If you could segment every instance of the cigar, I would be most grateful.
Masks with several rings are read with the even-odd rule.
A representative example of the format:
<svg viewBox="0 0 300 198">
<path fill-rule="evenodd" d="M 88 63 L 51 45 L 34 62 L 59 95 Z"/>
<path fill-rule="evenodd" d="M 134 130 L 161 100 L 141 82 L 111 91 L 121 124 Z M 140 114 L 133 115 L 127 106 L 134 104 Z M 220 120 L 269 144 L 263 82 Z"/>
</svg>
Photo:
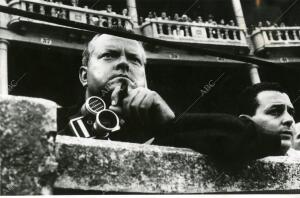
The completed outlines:
<svg viewBox="0 0 300 198">
<path fill-rule="evenodd" d="M 128 94 L 128 82 L 126 80 L 122 81 L 122 82 L 119 93 L 117 94 L 119 94 L 119 98 L 118 103 L 120 103 Z"/>
</svg>

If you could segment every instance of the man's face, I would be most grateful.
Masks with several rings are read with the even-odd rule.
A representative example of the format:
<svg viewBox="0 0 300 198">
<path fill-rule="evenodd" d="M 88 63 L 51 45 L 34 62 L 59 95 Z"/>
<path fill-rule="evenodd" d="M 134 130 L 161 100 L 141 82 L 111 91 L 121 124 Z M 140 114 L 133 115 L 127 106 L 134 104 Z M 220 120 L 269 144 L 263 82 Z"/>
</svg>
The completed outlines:
<svg viewBox="0 0 300 198">
<path fill-rule="evenodd" d="M 86 74 L 87 84 L 87 97 L 95 95 L 101 96 L 101 90 L 111 91 L 117 85 L 126 80 L 131 87 L 146 87 L 146 82 L 144 62 L 144 57 L 145 55 L 142 47 L 137 41 L 109 35 L 104 34 L 98 37 L 93 43 L 93 48 L 90 53 L 90 57 L 88 65 L 86 69 L 87 75 Z"/>
<path fill-rule="evenodd" d="M 293 116 L 294 116 L 294 109 L 292 104 L 287 94 L 276 91 L 263 91 L 258 94 L 256 98 L 259 104 L 256 110 L 255 115 L 251 117 L 257 124 L 266 129 L 274 133 L 280 134 L 282 140 L 282 144 L 286 147 L 290 147 L 292 143 L 293 139 L 293 135 L 295 134 L 295 124 Z"/>
</svg>

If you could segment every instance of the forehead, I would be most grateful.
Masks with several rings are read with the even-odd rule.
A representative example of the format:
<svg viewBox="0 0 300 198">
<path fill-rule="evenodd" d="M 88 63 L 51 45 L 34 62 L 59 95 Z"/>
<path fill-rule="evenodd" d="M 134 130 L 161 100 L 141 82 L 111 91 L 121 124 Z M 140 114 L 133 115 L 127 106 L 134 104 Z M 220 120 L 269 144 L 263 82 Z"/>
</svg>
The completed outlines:
<svg viewBox="0 0 300 198">
<path fill-rule="evenodd" d="M 141 55 L 141 57 L 144 52 L 144 51 L 141 45 L 141 44 L 134 40 L 124 38 L 110 35 L 104 34 L 96 38 L 92 43 L 93 50 L 97 51 L 101 51 L 109 49 L 114 50 L 122 50 L 124 49 L 131 52 L 131 53 L 135 53 Z"/>
<path fill-rule="evenodd" d="M 288 95 L 286 93 L 282 93 L 278 91 L 263 91 L 259 93 L 256 98 L 257 98 L 258 104 L 262 107 L 271 106 L 274 104 L 282 104 L 287 105 L 291 107 L 293 107 L 293 106 Z"/>
</svg>

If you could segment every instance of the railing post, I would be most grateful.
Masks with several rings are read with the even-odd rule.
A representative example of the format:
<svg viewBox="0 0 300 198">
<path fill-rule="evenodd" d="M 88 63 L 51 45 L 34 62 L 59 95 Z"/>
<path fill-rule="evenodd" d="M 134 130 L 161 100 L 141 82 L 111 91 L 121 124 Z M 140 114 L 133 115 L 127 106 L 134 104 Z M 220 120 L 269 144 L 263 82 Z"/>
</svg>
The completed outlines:
<svg viewBox="0 0 300 198">
<path fill-rule="evenodd" d="M 21 4 L 21 9 L 24 11 L 26 11 L 26 3 L 22 1 Z"/>
<path fill-rule="evenodd" d="M 290 40 L 288 32 L 288 30 L 285 30 L 284 33 L 287 41 Z"/>
<path fill-rule="evenodd" d="M 30 12 L 34 12 L 33 8 L 33 4 L 31 3 L 29 3 L 28 8 L 29 13 Z"/>
<path fill-rule="evenodd" d="M 296 30 L 293 30 L 293 35 L 294 39 L 292 40 L 297 40 L 297 37 Z"/>
<path fill-rule="evenodd" d="M 152 25 L 153 37 L 158 37 L 157 23 L 153 22 L 152 21 Z"/>
<path fill-rule="evenodd" d="M 237 40 L 237 30 L 233 30 L 233 40 Z"/>
<path fill-rule="evenodd" d="M 271 41 L 275 40 L 273 38 L 272 31 L 271 30 L 267 30 L 269 31 L 267 32 L 269 40 Z"/>
<path fill-rule="evenodd" d="M 217 39 L 223 39 L 221 35 L 221 32 L 219 26 L 217 29 Z"/>
<path fill-rule="evenodd" d="M 94 25 L 93 19 L 93 15 L 91 14 L 89 14 L 88 17 L 88 24 L 90 25 Z"/>
<path fill-rule="evenodd" d="M 270 40 L 267 35 L 267 31 L 266 33 L 267 30 L 262 30 L 262 32 L 263 38 L 266 44 L 269 44 L 270 42 Z"/>
<path fill-rule="evenodd" d="M 176 25 L 177 36 L 180 37 L 180 25 Z"/>
<path fill-rule="evenodd" d="M 40 5 L 40 10 L 39 8 L 40 14 L 45 15 L 45 9 L 43 5 Z"/>
<path fill-rule="evenodd" d="M 277 36 L 279 41 L 283 40 L 282 39 L 281 35 L 283 34 L 278 30 L 275 32 L 277 32 Z"/>
<path fill-rule="evenodd" d="M 225 29 L 225 39 L 228 40 L 229 38 L 229 30 L 227 29 Z"/>
<path fill-rule="evenodd" d="M 116 19 L 118 20 L 118 26 L 120 26 L 121 28 L 122 24 L 122 20 L 120 18 Z M 124 24 L 125 26 L 125 23 Z"/>
<path fill-rule="evenodd" d="M 99 21 L 98 26 L 103 27 L 103 21 L 104 21 L 102 16 L 100 16 L 102 15 L 98 16 Z"/>
<path fill-rule="evenodd" d="M 108 19 L 107 23 L 108 21 L 108 27 L 112 27 L 112 17 L 107 17 Z"/>
<path fill-rule="evenodd" d="M 158 24 L 159 28 L 159 34 L 162 35 L 163 35 L 163 31 L 162 24 L 160 23 Z"/>
<path fill-rule="evenodd" d="M 51 8 L 51 15 L 52 17 L 56 17 L 57 16 L 56 12 L 56 8 L 52 7 Z"/>
<path fill-rule="evenodd" d="M 166 24 L 168 25 L 167 29 L 168 27 L 168 35 L 172 35 L 171 26 L 170 24 Z"/>
<path fill-rule="evenodd" d="M 189 26 L 185 25 L 185 31 L 186 35 L 185 33 L 186 37 L 190 37 L 189 30 Z"/>
<path fill-rule="evenodd" d="M 8 85 L 8 46 L 9 42 L 8 41 L 4 39 L 0 39 L 0 94 L 4 95 L 8 95 L 9 94 Z"/>
<path fill-rule="evenodd" d="M 209 31 L 208 32 L 209 34 L 208 35 L 209 39 L 212 39 L 213 35 L 212 32 L 212 28 L 210 26 L 208 29 Z"/>
</svg>

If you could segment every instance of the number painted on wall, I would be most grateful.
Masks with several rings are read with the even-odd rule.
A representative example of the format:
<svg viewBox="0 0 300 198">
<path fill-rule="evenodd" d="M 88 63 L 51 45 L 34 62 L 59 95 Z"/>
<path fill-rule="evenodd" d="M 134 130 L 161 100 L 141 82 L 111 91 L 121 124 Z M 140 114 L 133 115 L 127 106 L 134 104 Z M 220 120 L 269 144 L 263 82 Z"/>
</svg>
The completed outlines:
<svg viewBox="0 0 300 198">
<path fill-rule="evenodd" d="M 42 44 L 47 45 L 51 45 L 52 44 L 52 40 L 48 38 L 41 38 L 41 40 L 40 40 Z"/>
</svg>

